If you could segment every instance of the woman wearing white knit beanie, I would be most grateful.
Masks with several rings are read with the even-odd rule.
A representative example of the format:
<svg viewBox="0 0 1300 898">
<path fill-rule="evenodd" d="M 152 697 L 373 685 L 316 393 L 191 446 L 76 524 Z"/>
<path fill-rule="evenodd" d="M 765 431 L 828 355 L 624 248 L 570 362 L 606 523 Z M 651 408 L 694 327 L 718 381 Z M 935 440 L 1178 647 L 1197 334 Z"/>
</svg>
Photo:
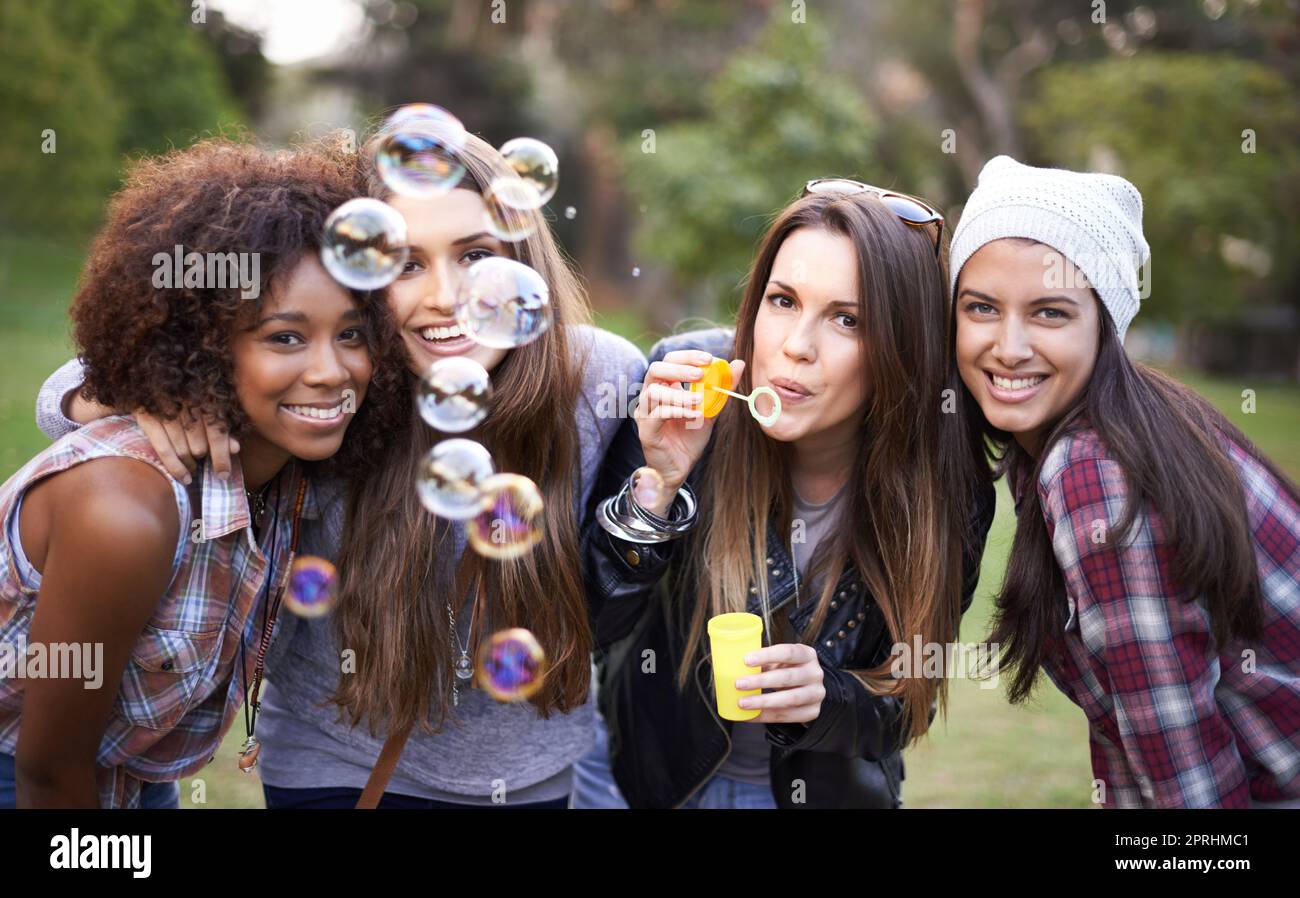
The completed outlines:
<svg viewBox="0 0 1300 898">
<path fill-rule="evenodd" d="M 1010 696 L 1014 703 L 1028 698 L 1040 668 L 1088 715 L 1094 775 L 1092 800 L 1110 807 L 1300 806 L 1300 490 L 1235 427 L 1193 391 L 1126 357 L 1121 341 L 1144 293 L 1141 274 L 1150 252 L 1141 230 L 1142 201 L 1134 185 L 1117 176 L 1030 167 L 1004 156 L 987 163 L 951 241 L 956 363 L 965 389 L 959 412 L 997 448 L 997 476 L 1006 473 L 1017 505 L 1018 527 L 989 640 L 1002 646 L 1002 664 L 1013 669 Z"/>
</svg>

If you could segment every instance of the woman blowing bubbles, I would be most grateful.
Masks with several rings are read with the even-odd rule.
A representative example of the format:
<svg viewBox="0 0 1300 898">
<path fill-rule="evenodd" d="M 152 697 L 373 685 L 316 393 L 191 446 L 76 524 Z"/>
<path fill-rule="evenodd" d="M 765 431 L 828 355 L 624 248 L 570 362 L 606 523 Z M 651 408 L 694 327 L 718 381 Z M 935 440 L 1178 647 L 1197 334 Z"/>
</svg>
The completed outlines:
<svg viewBox="0 0 1300 898">
<path fill-rule="evenodd" d="M 891 677 L 891 647 L 919 635 L 925 642 L 951 642 L 971 596 L 992 511 L 992 491 L 958 417 L 941 412 L 941 395 L 956 385 L 947 357 L 948 308 L 938 214 L 917 200 L 838 180 L 811 182 L 802 197 L 781 212 L 762 243 L 732 332 L 718 329 L 673 337 L 654 349 L 636 417 L 616 437 L 594 495 L 612 498 L 598 517 L 617 524 L 633 501 L 662 525 L 664 540 L 651 544 L 636 532 L 588 524 L 587 579 L 601 644 L 632 634 L 623 663 L 611 660 L 601 692 L 616 783 L 632 807 L 895 807 L 900 804 L 901 748 L 925 732 L 944 686 L 942 679 Z M 763 617 L 765 645 L 745 661 L 763 672 L 741 678 L 736 688 L 765 690 L 740 702 L 759 715 L 734 725 L 716 716 L 705 622 L 716 614 L 747 610 Z M 715 420 L 703 418 L 697 395 L 685 390 L 715 357 L 733 358 L 739 393 L 766 386 L 780 395 L 783 409 L 774 425 L 763 427 L 734 399 Z M 645 476 L 630 496 L 629 475 L 645 464 L 659 472 L 663 488 L 644 491 Z"/>
</svg>

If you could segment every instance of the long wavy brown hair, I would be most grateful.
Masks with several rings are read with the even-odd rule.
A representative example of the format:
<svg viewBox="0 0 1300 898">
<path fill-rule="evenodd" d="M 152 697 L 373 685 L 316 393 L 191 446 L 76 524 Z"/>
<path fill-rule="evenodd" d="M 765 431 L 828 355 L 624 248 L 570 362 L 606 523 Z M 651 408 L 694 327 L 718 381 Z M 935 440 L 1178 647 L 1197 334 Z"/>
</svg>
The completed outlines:
<svg viewBox="0 0 1300 898">
<path fill-rule="evenodd" d="M 372 735 L 383 728 L 394 733 L 415 725 L 434 732 L 446 722 L 454 678 L 455 639 L 447 613 L 448 601 L 458 614 L 470 585 L 477 583 L 470 653 L 493 631 L 516 626 L 531 630 L 547 653 L 550 670 L 543 687 L 530 700 L 543 717 L 580 707 L 588 698 L 592 636 L 584 597 L 575 506 L 579 482 L 579 446 L 574 414 L 582 387 L 582 360 L 569 326 L 591 321 L 586 295 L 539 210 L 527 212 L 534 232 L 513 246 L 515 258 L 537 270 L 549 285 L 552 324 L 538 340 L 510 351 L 492 373 L 493 399 L 487 419 L 469 434 L 443 434 L 425 425 L 409 402 L 407 420 L 393 434 L 377 465 L 350 484 L 346 531 L 340 556 L 340 598 L 335 620 L 341 645 L 356 651 L 356 674 L 344 674 L 332 699 L 355 726 L 365 719 Z M 453 564 L 454 527 L 430 514 L 421 504 L 415 487 L 419 462 L 434 444 L 451 435 L 477 440 L 491 451 L 497 470 L 523 474 L 537 483 L 545 501 L 543 541 L 517 560 L 487 561 L 466 548 L 458 566 Z M 459 186 L 484 193 L 494 178 L 512 173 L 498 151 L 472 135 L 460 155 L 467 171 Z M 369 164 L 385 132 L 381 129 L 365 143 L 362 156 Z M 388 190 L 374 175 L 368 192 L 383 199 Z M 407 382 L 413 393 L 417 377 L 408 371 Z"/>
<path fill-rule="evenodd" d="M 925 642 L 948 643 L 957 637 L 962 595 L 962 556 L 974 456 L 956 416 L 942 413 L 943 391 L 955 378 L 947 354 L 946 258 L 937 259 L 931 231 L 906 227 L 870 193 L 846 195 L 813 194 L 781 211 L 759 246 L 738 313 L 733 356 L 747 362 L 739 392 L 750 392 L 755 322 L 779 248 L 799 228 L 818 228 L 849 238 L 856 250 L 859 282 L 858 311 L 867 396 L 842 517 L 836 530 L 817 549 L 811 569 L 821 582 L 817 605 L 801 640 L 811 643 L 824 623 L 837 579 L 849 565 L 859 573 L 881 610 L 893 643 L 908 642 L 918 633 Z M 744 409 L 732 404 L 722 412 L 701 470 L 700 520 L 682 582 L 698 594 L 690 609 L 688 639 L 678 678 L 684 685 L 711 615 L 744 610 L 750 584 L 756 585 L 767 618 L 767 525 L 775 521 L 777 533 L 790 533 L 793 501 L 789 446 L 770 439 Z M 931 701 L 946 702 L 946 678 L 892 678 L 888 660 L 873 669 L 852 671 L 873 692 L 901 697 L 909 743 L 927 731 Z"/>
</svg>

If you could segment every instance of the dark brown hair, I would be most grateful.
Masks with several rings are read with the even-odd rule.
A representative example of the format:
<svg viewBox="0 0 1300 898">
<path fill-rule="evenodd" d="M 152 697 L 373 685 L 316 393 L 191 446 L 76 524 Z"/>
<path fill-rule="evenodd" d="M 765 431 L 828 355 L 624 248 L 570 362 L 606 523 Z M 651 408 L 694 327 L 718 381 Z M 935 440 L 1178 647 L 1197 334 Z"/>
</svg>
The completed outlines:
<svg viewBox="0 0 1300 898">
<path fill-rule="evenodd" d="M 1300 499 L 1296 486 L 1208 401 L 1157 370 L 1129 360 L 1103 305 L 1098 301 L 1101 332 L 1097 360 L 1087 386 L 1072 407 L 1051 428 L 1038 458 L 1031 457 L 1010 434 L 992 427 L 964 385 L 963 398 L 973 429 L 988 440 L 989 457 L 1021 497 L 1015 535 L 988 642 L 1002 646 L 1000 666 L 1013 672 L 1008 692 L 1011 702 L 1025 701 L 1032 693 L 1038 673 L 1065 624 L 1066 588 L 1046 527 L 1037 485 L 1043 463 L 1056 442 L 1091 428 L 1123 472 L 1129 499 L 1119 522 L 1109 530 L 1108 542 L 1119 545 L 1144 515 L 1159 517 L 1166 544 L 1173 549 L 1172 572 L 1182 591 L 1181 601 L 1204 599 L 1218 644 L 1262 635 L 1263 611 L 1253 539 L 1240 477 L 1225 448 L 1225 439 L 1234 442 L 1263 466 L 1293 498 Z"/>
<path fill-rule="evenodd" d="M 811 194 L 781 211 L 762 241 L 748 278 L 737 320 L 733 356 L 747 362 L 739 392 L 750 392 L 755 323 L 779 249 L 790 234 L 801 228 L 821 229 L 849 238 L 856 250 L 859 282 L 858 317 L 867 397 L 841 522 L 831 538 L 817 548 L 812 568 L 821 579 L 821 595 L 802 640 L 811 642 L 824 623 L 835 584 L 847 565 L 858 571 L 882 612 L 891 642 L 910 642 L 916 633 L 926 642 L 950 643 L 958 634 L 962 594 L 962 559 L 975 457 L 955 416 L 942 413 L 943 390 L 953 377 L 947 351 L 946 258 L 936 259 L 931 231 L 904 226 L 873 194 Z M 788 446 L 769 438 L 743 408 L 733 403 L 720 416 L 702 472 L 700 525 L 693 536 L 682 588 L 697 595 L 689 606 L 690 630 L 678 679 L 684 684 L 710 615 L 744 609 L 750 583 L 758 587 L 765 611 L 768 606 L 765 559 L 768 522 L 775 521 L 778 534 L 790 532 L 793 502 Z M 901 697 L 909 743 L 927 731 L 931 701 L 946 702 L 946 678 L 893 678 L 889 660 L 872 669 L 852 672 L 873 692 Z"/>
<path fill-rule="evenodd" d="M 527 211 L 534 233 L 513 246 L 515 258 L 538 270 L 550 288 L 552 324 L 536 341 L 511 350 L 491 374 L 494 396 L 488 418 L 470 433 L 445 435 L 423 424 L 408 403 L 406 421 L 391 435 L 376 467 L 351 482 L 346 535 L 340 557 L 341 586 L 336 618 L 340 645 L 356 651 L 356 673 L 343 676 L 333 698 L 355 727 L 364 718 L 373 734 L 385 726 L 391 733 L 419 723 L 426 731 L 441 727 L 450 711 L 454 656 L 447 602 L 459 613 L 469 584 L 480 578 L 469 641 L 471 656 L 487 633 L 514 626 L 531 629 L 547 653 L 550 671 L 542 688 L 530 700 L 543 717 L 581 707 L 588 697 L 592 640 L 582 581 L 575 504 L 579 474 L 579 442 L 573 416 L 582 387 L 582 360 L 569 326 L 590 321 L 586 297 L 539 211 Z M 526 475 L 538 485 L 545 502 L 544 540 L 520 559 L 486 562 L 470 549 L 464 551 L 458 570 L 452 571 L 453 529 L 421 505 L 415 487 L 420 461 L 434 444 L 448 436 L 463 436 L 481 442 L 493 455 L 496 469 Z M 471 135 L 460 157 L 468 169 L 459 186 L 483 193 L 495 178 L 512 171 L 491 145 Z M 372 175 L 370 192 L 381 199 L 388 194 L 381 181 Z M 367 142 L 363 154 L 369 164 L 383 131 Z M 413 390 L 416 378 L 407 372 L 408 387 Z"/>
<path fill-rule="evenodd" d="M 354 155 L 347 153 L 340 133 L 291 150 L 272 152 L 247 143 L 217 137 L 133 164 L 124 186 L 110 202 L 104 224 L 89 253 L 71 310 L 78 353 L 85 366 L 86 396 L 115 409 L 141 409 L 159 417 L 176 418 L 183 410 L 212 417 L 238 434 L 247 423 L 234 389 L 231 341 L 237 330 L 256 318 L 265 298 L 307 253 L 319 252 L 325 220 L 332 210 L 365 188 Z M 401 354 L 392 352 L 397 337 L 381 295 L 349 291 L 362 312 L 368 349 L 375 364 L 366 399 L 349 427 L 342 449 L 329 463 L 357 470 L 372 456 L 393 419 L 401 415 Z M 258 296 L 243 298 L 240 286 L 155 287 L 156 255 L 171 256 L 179 244 L 183 254 L 259 254 Z"/>
</svg>

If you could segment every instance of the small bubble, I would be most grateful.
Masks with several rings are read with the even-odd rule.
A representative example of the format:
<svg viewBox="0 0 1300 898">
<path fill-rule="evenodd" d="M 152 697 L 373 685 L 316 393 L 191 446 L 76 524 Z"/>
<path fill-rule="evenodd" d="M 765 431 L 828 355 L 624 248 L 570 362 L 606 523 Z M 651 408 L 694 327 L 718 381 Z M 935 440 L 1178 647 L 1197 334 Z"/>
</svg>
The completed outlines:
<svg viewBox="0 0 1300 898">
<path fill-rule="evenodd" d="M 544 683 L 547 662 L 544 650 L 531 632 L 521 627 L 496 632 L 480 648 L 478 662 L 479 685 L 499 702 L 523 702 L 538 691 Z"/>
<path fill-rule="evenodd" d="M 524 137 L 510 140 L 500 148 L 501 154 L 514 171 L 532 190 L 512 194 L 505 199 L 517 209 L 536 209 L 549 201 L 558 187 L 558 157 L 548 145 L 536 139 Z"/>
<path fill-rule="evenodd" d="M 286 608 L 298 616 L 312 618 L 326 615 L 336 604 L 338 593 L 338 578 L 335 566 L 327 560 L 312 556 L 303 556 L 295 560 L 291 568 L 289 582 L 283 600 Z"/>
</svg>

